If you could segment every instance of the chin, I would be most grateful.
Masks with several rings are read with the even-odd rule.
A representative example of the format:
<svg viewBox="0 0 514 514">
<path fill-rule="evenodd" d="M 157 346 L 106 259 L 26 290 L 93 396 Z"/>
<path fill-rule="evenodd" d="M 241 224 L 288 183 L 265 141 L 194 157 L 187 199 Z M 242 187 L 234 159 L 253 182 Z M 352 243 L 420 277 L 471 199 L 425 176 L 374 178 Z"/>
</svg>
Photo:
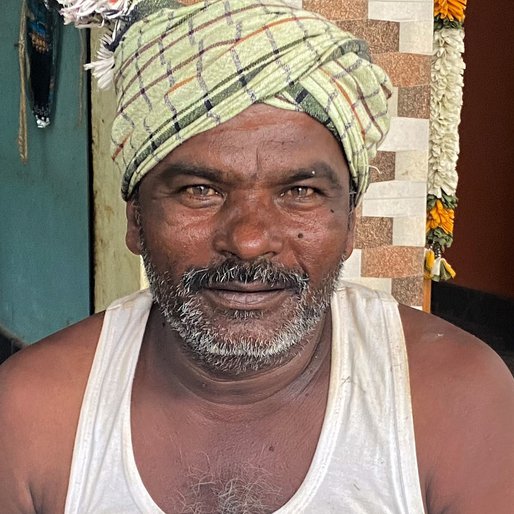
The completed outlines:
<svg viewBox="0 0 514 514">
<path fill-rule="evenodd" d="M 200 302 L 178 312 L 171 313 L 161 309 L 170 326 L 177 331 L 184 349 L 194 361 L 210 371 L 223 374 L 239 375 L 253 371 L 260 371 L 276 367 L 290 360 L 300 352 L 305 345 L 309 335 L 316 327 L 326 312 L 326 305 L 318 309 L 306 308 L 306 303 L 292 298 L 279 311 L 271 312 L 251 311 L 253 310 L 214 312 L 204 308 Z"/>
</svg>

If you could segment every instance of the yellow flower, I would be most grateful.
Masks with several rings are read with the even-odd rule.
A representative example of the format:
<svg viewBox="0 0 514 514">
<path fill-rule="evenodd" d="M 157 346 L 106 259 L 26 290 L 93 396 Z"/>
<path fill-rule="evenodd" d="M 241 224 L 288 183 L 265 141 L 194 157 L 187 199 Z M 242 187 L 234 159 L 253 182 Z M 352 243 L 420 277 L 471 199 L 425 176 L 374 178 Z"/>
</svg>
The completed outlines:
<svg viewBox="0 0 514 514">
<path fill-rule="evenodd" d="M 463 23 L 465 16 L 465 12 L 467 0 L 435 0 L 434 5 L 434 16 L 439 16 L 443 19 L 447 19 L 451 21 L 457 21 Z"/>
<path fill-rule="evenodd" d="M 426 248 L 425 253 L 424 278 L 428 279 L 432 279 L 432 270 L 434 266 L 435 262 L 435 254 L 433 250 L 431 249 L 427 249 Z"/>
<path fill-rule="evenodd" d="M 435 254 L 433 250 L 432 249 L 428 249 L 425 253 L 425 259 L 426 267 L 430 270 L 431 270 L 434 264 L 435 260 Z"/>
<path fill-rule="evenodd" d="M 436 200 L 435 204 L 428 214 L 426 227 L 426 231 L 440 227 L 448 234 L 452 234 L 454 225 L 454 210 L 445 208 L 440 200 Z"/>
</svg>

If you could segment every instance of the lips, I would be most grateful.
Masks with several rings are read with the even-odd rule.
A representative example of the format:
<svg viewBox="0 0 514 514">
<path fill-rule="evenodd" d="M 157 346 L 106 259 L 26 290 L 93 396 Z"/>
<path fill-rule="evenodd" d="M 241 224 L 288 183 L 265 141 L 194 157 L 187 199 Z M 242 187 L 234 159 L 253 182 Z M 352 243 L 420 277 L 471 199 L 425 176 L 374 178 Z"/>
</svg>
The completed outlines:
<svg viewBox="0 0 514 514">
<path fill-rule="evenodd" d="M 209 286 L 202 290 L 202 294 L 214 307 L 235 310 L 265 310 L 272 309 L 279 306 L 286 298 L 291 296 L 292 290 L 279 284 L 271 285 L 260 282 L 243 283 L 237 282 L 231 282 Z"/>
</svg>

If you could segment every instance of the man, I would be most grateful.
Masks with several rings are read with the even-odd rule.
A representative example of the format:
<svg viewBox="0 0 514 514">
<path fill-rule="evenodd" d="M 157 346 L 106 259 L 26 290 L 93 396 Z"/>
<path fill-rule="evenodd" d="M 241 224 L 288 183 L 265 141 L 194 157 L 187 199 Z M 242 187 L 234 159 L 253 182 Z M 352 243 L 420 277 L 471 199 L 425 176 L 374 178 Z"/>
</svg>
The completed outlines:
<svg viewBox="0 0 514 514">
<path fill-rule="evenodd" d="M 70 3 L 64 13 L 80 24 L 90 15 L 117 21 L 115 35 L 105 51 L 114 50 L 114 76 L 118 97 L 118 114 L 113 127 L 114 158 L 124 173 L 123 194 L 127 202 L 127 246 L 143 257 L 152 290 L 117 301 L 108 310 L 54 335 L 11 358 L 0 373 L 0 512 L 5 513 L 385 513 L 512 513 L 514 504 L 514 381 L 498 357 L 479 341 L 441 320 L 396 304 L 390 296 L 336 282 L 342 265 L 352 251 L 355 208 L 368 182 L 367 161 L 387 131 L 386 100 L 391 86 L 383 71 L 369 63 L 364 44 L 313 14 L 289 8 L 279 2 L 218 1 L 182 8 L 167 0 L 132 3 L 129 13 L 113 11 L 123 2 L 99 3 L 94 13 L 87 2 Z M 108 82 L 105 62 L 96 68 Z"/>
</svg>

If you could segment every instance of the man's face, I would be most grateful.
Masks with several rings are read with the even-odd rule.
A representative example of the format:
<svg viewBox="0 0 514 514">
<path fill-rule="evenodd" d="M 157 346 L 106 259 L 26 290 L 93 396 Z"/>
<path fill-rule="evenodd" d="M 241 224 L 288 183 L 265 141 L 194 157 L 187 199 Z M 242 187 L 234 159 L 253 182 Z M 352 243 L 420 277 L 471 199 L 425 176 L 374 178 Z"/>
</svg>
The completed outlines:
<svg viewBox="0 0 514 514">
<path fill-rule="evenodd" d="M 178 333 L 185 347 L 195 359 L 211 370 L 235 374 L 267 368 L 290 358 L 302 348 L 302 342 L 324 316 L 342 261 L 351 253 L 353 216 L 350 212 L 348 168 L 339 145 L 327 129 L 305 114 L 285 111 L 262 105 L 255 105 L 226 123 L 190 139 L 173 151 L 142 180 L 136 199 L 129 202 L 127 244 L 134 253 L 142 254 L 154 297 L 167 321 Z"/>
</svg>

